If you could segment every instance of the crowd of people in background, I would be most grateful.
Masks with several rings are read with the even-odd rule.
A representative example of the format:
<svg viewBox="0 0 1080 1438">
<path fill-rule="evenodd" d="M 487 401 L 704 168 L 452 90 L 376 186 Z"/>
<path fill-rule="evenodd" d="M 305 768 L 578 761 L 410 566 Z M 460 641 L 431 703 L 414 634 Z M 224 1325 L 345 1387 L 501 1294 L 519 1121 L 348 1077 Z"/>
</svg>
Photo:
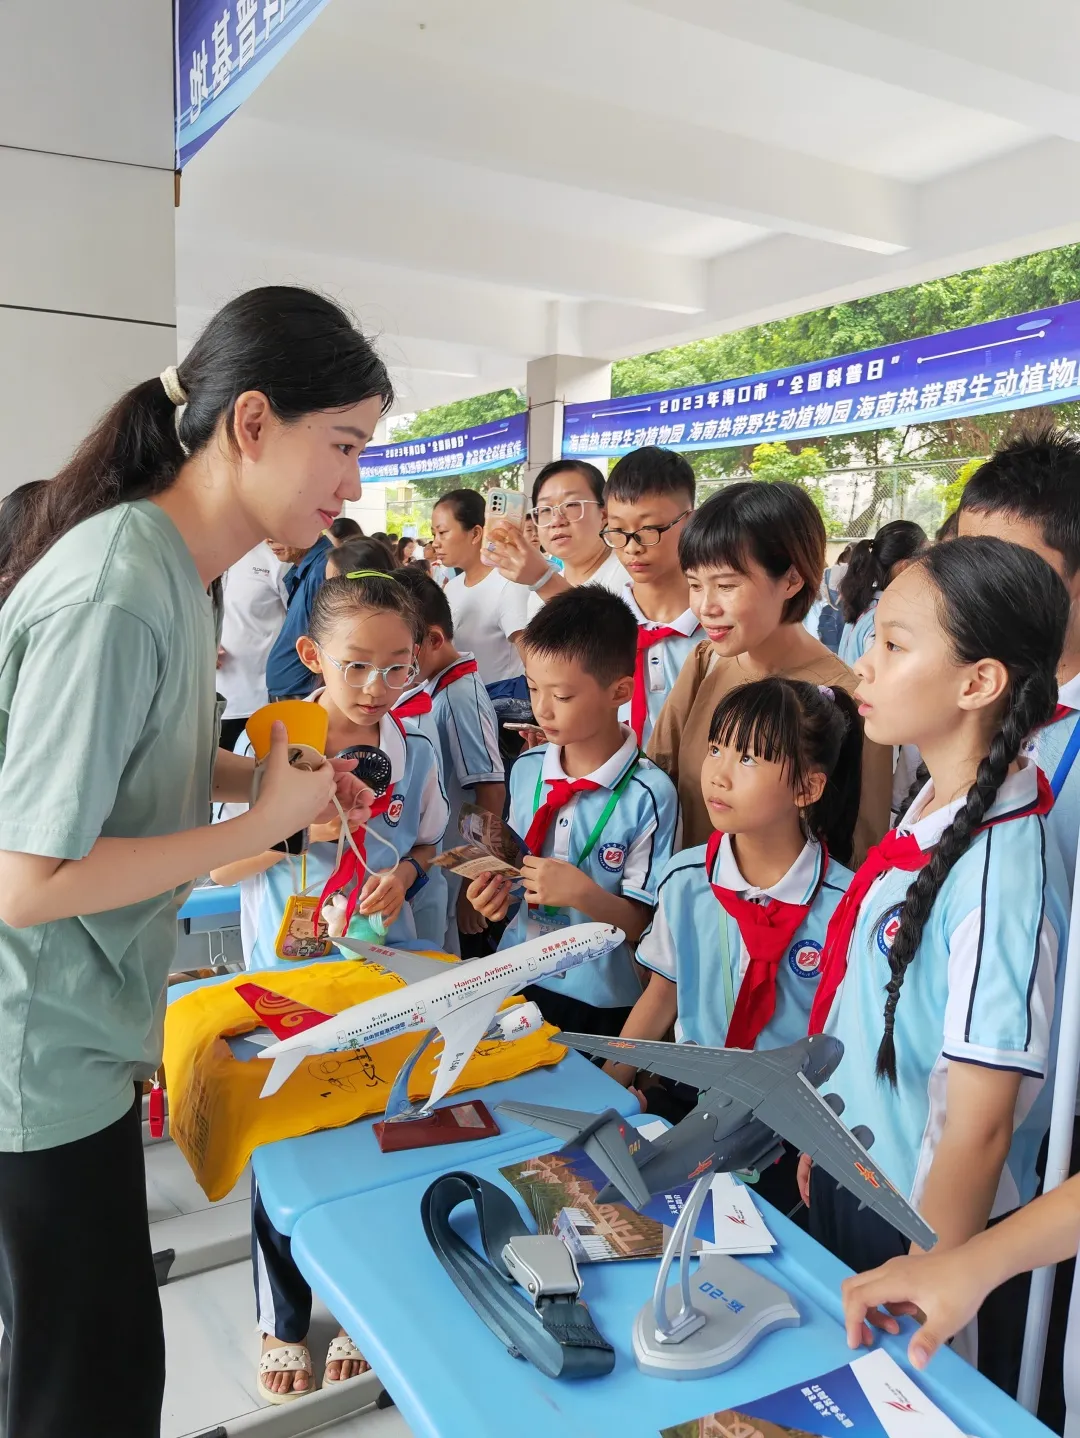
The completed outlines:
<svg viewBox="0 0 1080 1438">
<path fill-rule="evenodd" d="M 1042 1251 L 1023 1215 L 1041 1183 L 1080 810 L 1080 443 L 1053 428 L 1015 436 L 984 461 L 935 539 L 902 518 L 828 559 L 824 522 L 807 489 L 793 483 L 729 482 L 699 504 L 694 471 L 681 454 L 643 447 L 603 472 L 583 460 L 556 460 L 534 477 L 523 524 L 490 520 L 481 491 L 455 487 L 433 505 L 430 537 L 363 532 L 344 509 L 360 495 L 357 459 L 394 397 L 386 367 L 338 307 L 303 290 L 280 288 L 243 295 L 218 314 L 181 364 L 126 394 L 59 477 L 19 489 L 0 510 L 0 1039 L 9 1061 L 0 1090 L 0 1299 L 10 1432 L 83 1432 L 81 1404 L 101 1376 L 92 1344 L 62 1344 L 31 1313 L 42 1291 L 63 1291 L 74 1327 L 132 1334 L 119 1432 L 153 1433 L 164 1365 L 132 1088 L 160 1062 L 161 1007 L 179 903 L 196 876 L 241 886 L 243 960 L 253 970 L 291 963 L 281 935 L 299 880 L 282 841 L 306 829 L 305 888 L 331 884 L 347 827 L 365 842 L 353 913 L 385 942 L 473 956 L 591 920 L 618 926 L 626 941 L 605 957 L 528 990 L 550 1024 L 582 1032 L 755 1049 L 826 1031 L 844 1042 L 832 1082 L 848 1122 L 874 1131 L 876 1160 L 940 1235 L 940 1256 L 908 1256 L 896 1233 L 793 1150 L 760 1178 L 762 1191 L 855 1269 L 882 1270 L 848 1290 L 850 1333 L 865 1341 L 875 1302 L 917 1296 L 933 1320 L 920 1353 L 979 1311 L 968 1349 L 994 1381 L 1015 1388 L 1023 1307 L 1012 1290 L 980 1290 L 972 1264 L 1004 1279 Z M 312 1296 L 254 1192 L 261 1392 L 288 1402 L 317 1387 L 306 1342 Z M 278 732 L 254 800 L 247 720 L 270 699 L 300 699 L 326 711 L 328 759 L 315 771 L 292 769 Z M 468 805 L 507 821 L 523 842 L 520 877 L 491 872 L 460 880 L 433 863 Z M 611 1064 L 645 1109 L 677 1120 L 699 1096 Z M 367 1368 L 365 1356 L 340 1333 L 322 1383 L 344 1382 Z M 387 783 L 375 794 L 353 773 L 357 749 L 383 755 Z M 83 1246 L 60 1207 L 74 1184 L 96 1243 Z"/>
</svg>

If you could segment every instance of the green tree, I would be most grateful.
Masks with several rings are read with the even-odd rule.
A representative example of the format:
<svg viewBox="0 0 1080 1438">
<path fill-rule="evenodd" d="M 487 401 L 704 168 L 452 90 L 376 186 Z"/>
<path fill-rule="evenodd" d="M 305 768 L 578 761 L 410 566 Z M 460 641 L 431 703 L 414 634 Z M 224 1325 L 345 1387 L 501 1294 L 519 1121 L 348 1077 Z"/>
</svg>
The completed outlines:
<svg viewBox="0 0 1080 1438">
<path fill-rule="evenodd" d="M 516 389 L 505 389 L 438 406 L 418 413 L 406 424 L 394 428 L 392 438 L 394 442 L 429 437 L 485 424 L 521 413 L 526 409 L 524 394 Z M 520 488 L 521 465 L 516 464 L 462 476 L 453 480 L 453 487 L 465 487 L 484 491 L 493 487 Z M 409 480 L 418 497 L 433 502 L 451 486 L 446 475 Z"/>
</svg>

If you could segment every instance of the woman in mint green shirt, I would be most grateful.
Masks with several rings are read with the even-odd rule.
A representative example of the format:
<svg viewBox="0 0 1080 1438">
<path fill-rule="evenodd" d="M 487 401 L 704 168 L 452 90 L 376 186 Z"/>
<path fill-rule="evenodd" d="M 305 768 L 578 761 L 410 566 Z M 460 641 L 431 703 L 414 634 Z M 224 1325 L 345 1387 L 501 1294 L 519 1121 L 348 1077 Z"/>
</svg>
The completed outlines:
<svg viewBox="0 0 1080 1438">
<path fill-rule="evenodd" d="M 8 1438 L 158 1438 L 165 1348 L 148 1232 L 137 1084 L 160 1064 L 165 983 L 176 945 L 176 912 L 196 875 L 266 850 L 309 823 L 332 815 L 333 795 L 361 813 L 365 794 L 354 777 L 329 761 L 313 774 L 290 769 L 280 733 L 257 801 L 240 817 L 211 826 L 210 802 L 248 800 L 253 762 L 217 749 L 215 584 L 225 569 L 267 536 L 306 549 L 360 491 L 357 458 L 393 397 L 385 366 L 340 308 L 306 290 L 283 287 L 251 291 L 219 311 L 180 366 L 137 386 L 116 403 L 17 529 L 0 583 L 0 1239 L 0 1432 Z M 102 1358 L 120 1353 L 120 1371 Z"/>
</svg>

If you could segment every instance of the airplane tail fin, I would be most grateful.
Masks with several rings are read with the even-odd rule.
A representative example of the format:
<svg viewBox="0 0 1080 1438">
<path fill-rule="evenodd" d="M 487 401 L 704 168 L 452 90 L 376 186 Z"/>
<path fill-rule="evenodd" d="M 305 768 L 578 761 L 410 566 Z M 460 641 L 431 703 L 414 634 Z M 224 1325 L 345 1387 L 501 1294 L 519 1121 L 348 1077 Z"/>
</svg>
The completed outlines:
<svg viewBox="0 0 1080 1438">
<path fill-rule="evenodd" d="M 562 1139 L 565 1145 L 581 1149 L 597 1166 L 609 1181 L 608 1188 L 619 1191 L 606 1201 L 617 1201 L 622 1197 L 640 1209 L 648 1202 L 650 1194 L 639 1167 L 653 1145 L 612 1108 L 600 1115 L 519 1102 L 506 1102 L 498 1105 L 496 1111 Z"/>
<path fill-rule="evenodd" d="M 260 1099 L 271 1096 L 279 1090 L 295 1070 L 315 1052 L 314 1050 L 299 1047 L 285 1051 L 273 1059 L 271 1068 L 260 1094 Z"/>
<path fill-rule="evenodd" d="M 267 990 L 253 983 L 243 983 L 236 986 L 236 992 L 279 1040 L 286 1039 L 321 1024 L 332 1017 L 284 995 Z"/>
</svg>

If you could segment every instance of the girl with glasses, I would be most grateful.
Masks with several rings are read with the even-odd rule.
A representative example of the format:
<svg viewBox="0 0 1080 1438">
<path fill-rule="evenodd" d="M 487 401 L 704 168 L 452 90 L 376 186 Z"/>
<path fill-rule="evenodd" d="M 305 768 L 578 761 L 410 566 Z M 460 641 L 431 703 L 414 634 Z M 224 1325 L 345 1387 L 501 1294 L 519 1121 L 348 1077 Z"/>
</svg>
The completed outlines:
<svg viewBox="0 0 1080 1438">
<path fill-rule="evenodd" d="M 391 711 L 394 703 L 419 674 L 416 655 L 427 631 L 408 588 L 390 575 L 371 571 L 327 580 L 316 596 L 307 634 L 297 642 L 298 655 L 321 683 L 309 699 L 326 710 L 329 722 L 326 753 L 337 754 L 361 744 L 383 749 L 391 764 L 390 786 L 374 806 L 367 833 L 359 832 L 372 873 L 364 875 L 357 914 L 381 915 L 387 931 L 385 945 L 407 947 L 417 937 L 407 893 L 420 890 L 449 818 L 432 742 L 420 733 L 407 732 Z M 307 1342 L 312 1293 L 292 1261 L 288 1241 L 273 1228 L 255 1188 L 253 1195 L 258 1323 L 263 1336 L 257 1387 L 266 1400 L 277 1405 L 316 1390 Z M 246 967 L 253 969 L 288 967 L 294 960 L 281 956 L 283 920 L 298 889 L 320 895 L 338 861 L 340 820 L 309 828 L 309 846 L 302 863 L 275 849 L 212 872 L 216 883 L 241 885 L 242 935 Z M 323 1378 L 324 1387 L 357 1376 L 370 1366 L 342 1331 L 332 1345 Z M 238 752 L 249 752 L 245 734 L 238 743 Z M 244 810 L 226 807 L 224 819 Z M 400 855 L 396 866 L 386 843 Z"/>
<path fill-rule="evenodd" d="M 531 589 L 526 614 L 531 619 L 551 597 L 584 583 L 593 583 L 620 594 L 627 576 L 617 554 L 600 538 L 607 519 L 604 504 L 604 477 L 597 467 L 584 461 L 557 460 L 542 468 L 533 485 L 531 512 L 543 550 L 563 563 L 560 574 L 516 527 L 501 525 L 482 555 L 483 564 L 497 569 L 506 579 Z"/>
</svg>

